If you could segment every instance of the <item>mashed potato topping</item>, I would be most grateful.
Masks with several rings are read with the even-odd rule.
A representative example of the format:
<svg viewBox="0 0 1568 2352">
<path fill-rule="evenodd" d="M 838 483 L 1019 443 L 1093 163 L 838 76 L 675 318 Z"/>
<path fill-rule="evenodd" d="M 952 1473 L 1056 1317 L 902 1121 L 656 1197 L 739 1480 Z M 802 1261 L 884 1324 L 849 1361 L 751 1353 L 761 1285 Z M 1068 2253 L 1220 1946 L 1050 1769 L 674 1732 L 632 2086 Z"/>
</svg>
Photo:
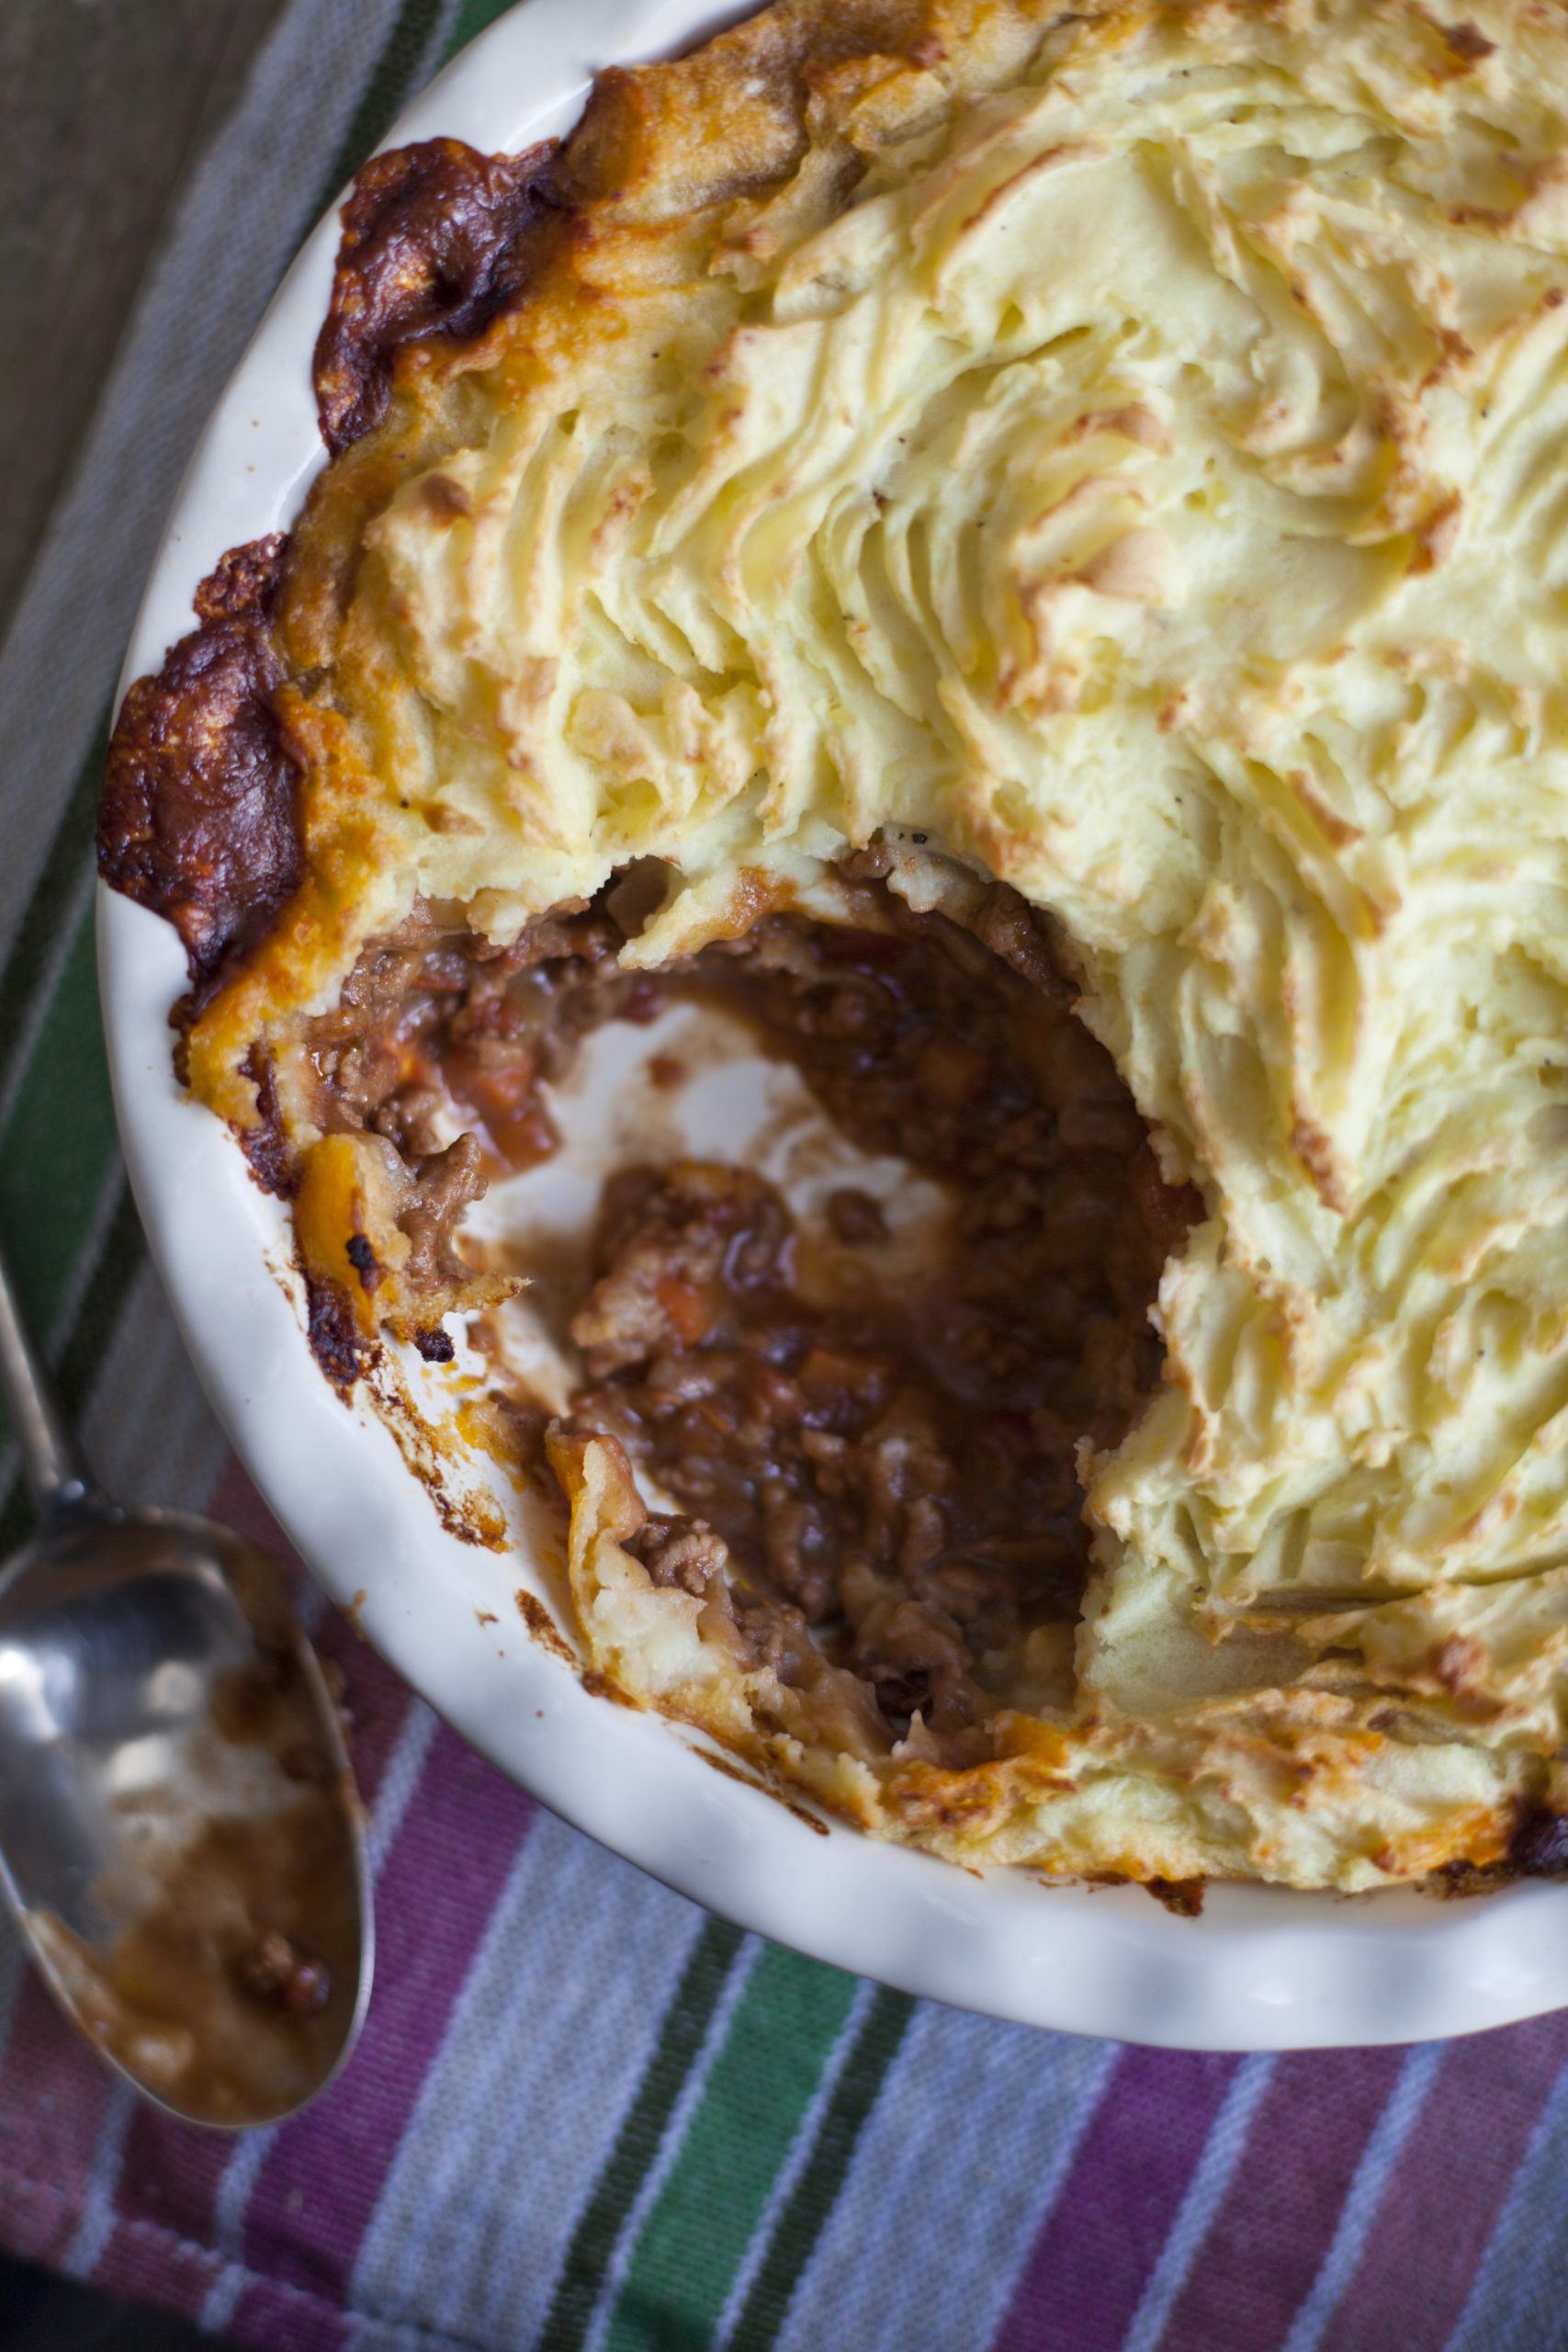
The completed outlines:
<svg viewBox="0 0 1568 2352">
<path fill-rule="evenodd" d="M 781 904 L 828 905 L 831 861 L 879 839 L 913 902 L 938 906 L 979 868 L 1047 914 L 1172 1181 L 1197 1184 L 1206 1213 L 1159 1289 L 1167 1379 L 1126 1441 L 1082 1465 L 1095 1555 L 1070 1705 L 998 1715 L 992 1760 L 964 1770 L 837 1748 L 798 1692 L 730 1657 L 690 1595 L 655 1589 L 621 1542 L 637 1511 L 604 1446 L 563 1439 L 578 1601 L 594 1663 L 626 1692 L 705 1720 L 880 1828 L 962 1858 L 1176 1879 L 1222 1871 L 1353 1888 L 1506 1858 L 1520 1821 L 1562 1811 L 1568 1567 L 1568 14 L 1543 0 L 1477 0 L 1463 17 L 1404 0 L 1083 6 L 784 3 L 680 63 L 605 77 L 556 167 L 557 207 L 524 288 L 479 334 L 405 350 L 387 418 L 327 470 L 297 529 L 276 626 L 281 723 L 302 772 L 307 873 L 296 899 L 191 1032 L 192 1083 L 223 1115 L 251 1123 L 258 1040 L 308 1165 L 311 1120 L 290 1025 L 331 1004 L 361 948 L 423 900 L 456 901 L 494 943 L 640 857 L 666 862 L 667 895 L 621 960 L 654 968 Z"/>
</svg>

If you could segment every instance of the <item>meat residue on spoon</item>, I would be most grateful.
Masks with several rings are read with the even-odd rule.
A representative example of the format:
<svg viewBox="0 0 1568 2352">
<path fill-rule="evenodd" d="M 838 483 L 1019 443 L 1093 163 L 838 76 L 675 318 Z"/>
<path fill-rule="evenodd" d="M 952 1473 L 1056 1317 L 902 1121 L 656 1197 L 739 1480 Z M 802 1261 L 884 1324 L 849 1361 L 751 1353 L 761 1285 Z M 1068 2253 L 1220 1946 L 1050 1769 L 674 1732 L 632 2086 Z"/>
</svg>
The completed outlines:
<svg viewBox="0 0 1568 2352">
<path fill-rule="evenodd" d="M 302 1670 L 289 1649 L 271 1649 L 220 1683 L 214 1713 L 225 1742 L 257 1751 L 280 1800 L 272 1810 L 214 1816 L 195 1838 L 137 1878 L 130 1922 L 100 1951 L 50 1911 L 32 1911 L 27 1922 L 35 1949 L 75 2015 L 102 2051 L 152 2093 L 191 2120 L 220 2125 L 253 2124 L 291 2110 L 323 2082 L 344 2044 L 358 1991 L 360 1928 L 355 1853 L 335 1762 L 322 1743 Z M 104 1909 L 124 1917 L 130 1890 L 109 1882 L 100 1891 Z"/>
</svg>

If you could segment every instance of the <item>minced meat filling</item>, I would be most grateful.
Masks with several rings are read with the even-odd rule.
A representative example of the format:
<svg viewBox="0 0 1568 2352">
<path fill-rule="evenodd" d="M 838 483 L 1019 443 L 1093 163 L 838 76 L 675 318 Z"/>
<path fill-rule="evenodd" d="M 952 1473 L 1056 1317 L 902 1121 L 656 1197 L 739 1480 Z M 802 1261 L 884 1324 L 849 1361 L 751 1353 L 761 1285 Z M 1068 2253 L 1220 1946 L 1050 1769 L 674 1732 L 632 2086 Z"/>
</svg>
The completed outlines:
<svg viewBox="0 0 1568 2352">
<path fill-rule="evenodd" d="M 736 946 L 707 951 L 696 975 L 799 1069 L 842 1133 L 865 1150 L 895 1155 L 952 1190 L 947 1247 L 918 1286 L 878 1277 L 886 1219 L 869 1195 L 843 1189 L 827 1201 L 830 1250 L 803 1236 L 781 1195 L 750 1170 L 696 1163 L 625 1170 L 606 1188 L 592 1286 L 571 1326 L 591 1384 L 576 1399 L 573 1424 L 615 1435 L 687 1516 L 644 1532 L 644 1560 L 658 1581 L 709 1576 L 717 1536 L 744 1595 L 796 1609 L 835 1658 L 866 1679 L 890 1727 L 903 1733 L 914 1717 L 948 1747 L 1017 1683 L 1029 1634 L 1076 1618 L 1089 1564 L 1075 1451 L 1117 1443 L 1158 1372 L 1160 1351 L 1147 1317 L 1159 1272 L 1193 1204 L 1161 1183 L 1142 1125 L 1109 1058 L 1052 994 L 953 923 L 893 915 L 898 929 L 861 931 L 772 917 Z"/>
<path fill-rule="evenodd" d="M 312 1046 L 333 1116 L 388 1135 L 417 1168 L 434 1165 L 437 1110 L 471 1126 L 494 1159 L 528 1165 L 552 1148 L 540 1080 L 561 1074 L 585 1029 L 608 1017 L 646 1018 L 667 995 L 702 996 L 746 1017 L 766 1049 L 793 1062 L 840 1131 L 865 1152 L 894 1155 L 949 1191 L 947 1236 L 921 1280 L 890 1277 L 883 1207 L 850 1186 L 829 1196 L 824 1231 L 804 1234 L 777 1190 L 747 1169 L 700 1162 L 625 1169 L 605 1187 L 589 1287 L 570 1325 L 585 1373 L 572 1424 L 616 1436 L 677 1508 L 650 1519 L 634 1545 L 656 1582 L 725 1600 L 756 1657 L 798 1668 L 807 1639 L 863 1678 L 887 1728 L 958 1762 L 992 1706 L 1030 1679 L 1030 1635 L 1076 1618 L 1089 1560 L 1075 1455 L 1117 1443 L 1157 1376 L 1161 1353 L 1147 1317 L 1162 1265 L 1198 1204 L 1162 1182 L 1140 1119 L 1111 1061 L 1068 1010 L 1033 918 L 1012 892 L 992 891 L 968 926 L 909 910 L 868 877 L 863 928 L 776 914 L 651 983 L 616 971 L 617 928 L 603 906 L 547 918 L 499 956 L 427 919 L 366 959 Z M 479 1149 L 470 1145 L 453 1183 L 470 1197 Z"/>
<path fill-rule="evenodd" d="M 615 959 L 625 936 L 604 910 L 562 909 L 530 924 L 513 945 L 498 951 L 470 933 L 458 916 L 444 922 L 436 910 L 423 907 L 390 937 L 367 949 L 344 986 L 336 1009 L 310 1023 L 305 1039 L 321 1085 L 321 1117 L 324 1126 L 368 1127 L 389 1138 L 411 1164 L 435 1151 L 449 1113 L 476 1134 L 496 1162 L 523 1168 L 550 1155 L 557 1139 L 539 1093 L 540 1082 L 563 1074 L 581 1035 L 634 1000 L 640 983 L 616 972 Z"/>
</svg>

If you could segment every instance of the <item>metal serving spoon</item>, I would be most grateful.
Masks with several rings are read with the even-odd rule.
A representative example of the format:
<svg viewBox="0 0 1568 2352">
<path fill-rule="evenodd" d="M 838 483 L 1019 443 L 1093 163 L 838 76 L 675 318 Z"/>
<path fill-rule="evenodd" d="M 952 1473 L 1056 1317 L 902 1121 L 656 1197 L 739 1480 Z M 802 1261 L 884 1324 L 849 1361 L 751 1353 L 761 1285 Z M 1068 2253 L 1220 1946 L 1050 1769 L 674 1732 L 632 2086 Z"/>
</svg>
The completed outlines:
<svg viewBox="0 0 1568 2352">
<path fill-rule="evenodd" d="M 315 2096 L 344 2062 L 362 2022 L 372 1974 L 372 1920 L 362 1817 L 336 1709 L 274 1559 L 209 1519 L 158 1510 L 123 1511 L 98 1492 L 75 1451 L 22 1324 L 9 1272 L 0 1256 L 0 1381 L 38 1508 L 39 1534 L 0 1570 L 0 1879 L 44 1976 L 65 2012 L 136 2088 L 184 2120 L 236 2128 L 278 2120 Z"/>
</svg>

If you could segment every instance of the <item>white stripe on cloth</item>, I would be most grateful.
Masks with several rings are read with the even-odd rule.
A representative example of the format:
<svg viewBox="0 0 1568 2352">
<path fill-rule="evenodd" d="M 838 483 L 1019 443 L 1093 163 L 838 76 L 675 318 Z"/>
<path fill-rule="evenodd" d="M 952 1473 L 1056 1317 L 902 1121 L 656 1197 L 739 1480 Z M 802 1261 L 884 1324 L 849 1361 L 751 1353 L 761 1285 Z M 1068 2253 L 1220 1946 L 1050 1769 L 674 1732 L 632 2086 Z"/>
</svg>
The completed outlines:
<svg viewBox="0 0 1568 2352">
<path fill-rule="evenodd" d="M 1568 2249 L 1562 2235 L 1563 2180 L 1568 2175 L 1568 2067 L 1558 2074 L 1486 2246 L 1467 2302 L 1449 2343 L 1446 2352 L 1556 2352 L 1568 2337 Z"/>
<path fill-rule="evenodd" d="M 740 2317 L 754 2281 L 765 2259 L 775 2231 L 816 2145 L 818 2135 L 845 2064 L 876 1994 L 876 1987 L 864 1980 L 858 1984 L 849 2010 L 821 2071 L 817 2087 L 801 2119 L 794 2141 L 778 2172 L 715 2329 L 712 2352 L 722 2352 Z"/>
<path fill-rule="evenodd" d="M 1117 2045 L 1038 2032 L 921 2004 L 859 2140 L 850 2170 L 801 2278 L 778 2338 L 777 2352 L 822 2352 L 826 2346 L 853 2346 L 855 2352 L 908 2352 L 908 2346 L 941 2346 L 943 2352 L 977 2352 L 990 2342 L 1044 2216 L 1055 2200 L 1119 2052 Z"/>
<path fill-rule="evenodd" d="M 657 2152 L 619 2232 L 583 2341 L 583 2352 L 600 2352 L 645 2224 L 682 2146 L 689 2125 L 704 2096 L 713 2064 L 724 2044 L 733 2016 L 764 1946 L 761 1939 L 748 1934 L 739 1949 L 710 2014 L 700 2048 L 669 2118 Z"/>
<path fill-rule="evenodd" d="M 1313 2284 L 1295 2316 L 1280 2352 L 1315 2352 L 1354 2273 L 1394 2165 L 1430 2089 L 1445 2053 L 1444 2044 L 1420 2046 L 1407 2055 L 1348 2188 L 1336 2232 Z"/>
<path fill-rule="evenodd" d="M 63 2257 L 63 2269 L 72 2276 L 89 2278 L 113 2230 L 115 2220 L 114 2190 L 118 2175 L 124 2141 L 137 2106 L 137 2094 L 121 2080 L 117 2082 L 102 2118 L 75 2232 Z"/>
<path fill-rule="evenodd" d="M 248 2278 L 242 2258 L 246 2217 L 252 2194 L 280 2125 L 271 2125 L 241 2135 L 222 2177 L 214 2201 L 214 2246 L 225 2261 L 209 2290 L 199 2320 L 204 2328 L 217 2332 L 226 2326 Z M 372 1879 L 378 1877 L 423 1772 L 438 1726 L 438 1718 L 425 1702 L 413 1698 L 409 1707 L 371 1808 L 367 1844 Z"/>
<path fill-rule="evenodd" d="M 0 870 L 0 939 L 9 937 L 29 896 L 68 789 L 87 752 L 108 696 L 161 527 L 193 445 L 300 237 L 396 15 L 396 0 L 291 0 L 254 61 L 243 96 L 186 184 L 108 374 L 90 429 L 44 534 L 29 582 L 0 655 L 0 737 L 6 743 L 6 850 Z"/>
<path fill-rule="evenodd" d="M 360 2249 L 349 2290 L 353 2309 L 386 2318 L 359 2320 L 355 2352 L 379 2352 L 390 2328 L 422 2326 L 492 2346 L 530 2346 L 542 2330 L 574 2232 L 658 2045 L 659 2029 L 705 1921 L 697 1909 L 546 1814 L 538 1816 L 494 1910 Z"/>
<path fill-rule="evenodd" d="M 1128 2329 L 1120 2352 L 1154 2352 L 1215 2214 L 1227 2191 L 1255 2112 L 1275 2068 L 1276 2059 L 1254 2054 L 1246 2059 L 1233 2079 L 1184 2198 Z"/>
<path fill-rule="evenodd" d="M 227 1457 L 228 1446 L 187 1357 L 156 1274 L 148 1263 L 136 1273 L 105 1353 L 81 1426 L 85 1449 L 107 1489 L 124 1502 L 203 1510 Z"/>
</svg>

